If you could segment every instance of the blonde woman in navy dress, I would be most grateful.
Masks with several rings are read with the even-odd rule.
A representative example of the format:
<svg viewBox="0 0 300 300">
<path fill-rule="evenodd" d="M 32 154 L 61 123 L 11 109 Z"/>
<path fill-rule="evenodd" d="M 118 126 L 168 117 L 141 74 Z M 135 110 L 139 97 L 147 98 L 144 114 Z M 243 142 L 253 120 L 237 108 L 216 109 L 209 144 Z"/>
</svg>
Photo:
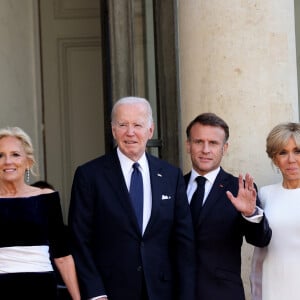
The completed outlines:
<svg viewBox="0 0 300 300">
<path fill-rule="evenodd" d="M 25 181 L 35 164 L 31 139 L 23 130 L 17 127 L 0 128 L 0 294 L 1 300 L 3 295 L 7 295 L 8 299 L 28 299 L 35 300 L 39 299 L 48 300 L 57 299 L 57 291 L 55 275 L 50 258 L 51 254 L 73 300 L 80 299 L 80 295 L 78 285 L 74 262 L 67 244 L 67 239 L 65 235 L 64 226 L 60 204 L 59 193 L 50 189 L 42 189 L 31 186 Z"/>
</svg>

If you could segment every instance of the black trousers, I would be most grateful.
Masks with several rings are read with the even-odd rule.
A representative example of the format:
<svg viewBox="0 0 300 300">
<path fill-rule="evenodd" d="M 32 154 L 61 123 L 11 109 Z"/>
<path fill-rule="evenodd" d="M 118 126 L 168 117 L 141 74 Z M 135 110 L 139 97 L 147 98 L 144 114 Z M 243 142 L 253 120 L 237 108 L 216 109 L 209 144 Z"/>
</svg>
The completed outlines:
<svg viewBox="0 0 300 300">
<path fill-rule="evenodd" d="M 46 272 L 38 273 L 36 272 L 32 273 L 27 272 L 23 273 L 0 274 L 0 287 L 1 299 L 17 300 L 21 299 L 40 300 L 57 300 L 57 289 L 56 280 L 54 272 Z"/>
</svg>

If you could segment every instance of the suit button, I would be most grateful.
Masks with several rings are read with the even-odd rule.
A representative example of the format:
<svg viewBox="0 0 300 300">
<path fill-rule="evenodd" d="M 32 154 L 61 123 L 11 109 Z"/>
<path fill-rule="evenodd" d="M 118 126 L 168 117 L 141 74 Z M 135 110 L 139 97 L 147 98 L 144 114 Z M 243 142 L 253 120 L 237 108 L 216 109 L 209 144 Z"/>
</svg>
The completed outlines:
<svg viewBox="0 0 300 300">
<path fill-rule="evenodd" d="M 138 272 L 141 272 L 142 270 L 142 266 L 138 266 L 137 269 Z"/>
</svg>

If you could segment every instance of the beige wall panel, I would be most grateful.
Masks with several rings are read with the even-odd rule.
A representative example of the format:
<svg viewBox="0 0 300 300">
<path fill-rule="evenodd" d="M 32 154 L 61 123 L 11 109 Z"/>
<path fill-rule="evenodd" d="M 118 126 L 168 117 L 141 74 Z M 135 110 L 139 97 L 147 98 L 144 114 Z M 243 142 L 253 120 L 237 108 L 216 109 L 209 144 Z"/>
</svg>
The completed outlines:
<svg viewBox="0 0 300 300">
<path fill-rule="evenodd" d="M 0 3 L 0 38 L 1 42 L 0 57 L 0 102 L 1 106 L 0 113 L 0 127 L 9 126 L 18 126 L 24 129 L 32 138 L 35 150 L 37 160 L 40 166 L 40 173 L 43 174 L 43 162 L 41 111 L 41 95 L 40 72 L 40 62 L 38 24 L 37 7 L 37 1 L 33 0 L 20 1 L 18 0 L 2 0 Z"/>
<path fill-rule="evenodd" d="M 58 120 L 60 127 L 61 140 L 59 145 L 57 145 L 60 149 L 58 153 L 61 158 L 61 164 L 58 170 L 56 163 L 50 160 L 52 156 L 47 159 L 52 164 L 47 167 L 49 177 L 52 176 L 51 183 L 58 177 L 62 179 L 63 184 L 55 183 L 62 188 L 63 195 L 66 195 L 64 203 L 65 208 L 67 211 L 67 205 L 70 194 L 70 189 L 75 169 L 78 165 L 105 153 L 103 127 L 104 129 L 103 118 L 104 112 L 101 91 L 99 82 L 102 82 L 101 61 L 99 56 L 100 50 L 100 42 L 96 39 L 61 39 L 58 43 L 58 47 L 60 54 L 60 65 L 59 72 L 60 78 L 59 85 L 60 95 L 59 99 L 60 115 Z"/>
<path fill-rule="evenodd" d="M 79 0 L 54 0 L 53 3 L 54 12 L 55 18 L 59 19 L 60 18 L 64 19 L 69 18 L 95 18 L 99 17 L 99 0 L 85 0 L 87 1 Z"/>
</svg>

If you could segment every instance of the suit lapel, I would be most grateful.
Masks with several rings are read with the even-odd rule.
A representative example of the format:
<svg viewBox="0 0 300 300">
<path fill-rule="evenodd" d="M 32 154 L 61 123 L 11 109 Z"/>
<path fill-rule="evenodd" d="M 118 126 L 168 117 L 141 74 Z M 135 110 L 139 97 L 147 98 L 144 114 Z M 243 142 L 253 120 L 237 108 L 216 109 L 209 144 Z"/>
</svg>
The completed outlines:
<svg viewBox="0 0 300 300">
<path fill-rule="evenodd" d="M 187 173 L 185 176 L 184 174 L 184 179 L 186 187 L 186 189 L 187 189 L 189 181 L 191 176 L 191 172 Z"/>
<path fill-rule="evenodd" d="M 199 223 L 198 225 L 202 223 L 204 219 L 208 216 L 213 209 L 216 204 L 220 199 L 226 197 L 227 199 L 227 195 L 225 193 L 228 188 L 229 181 L 229 177 L 225 171 L 221 168 L 219 173 L 216 178 L 211 190 L 205 202 L 200 215 L 199 219 Z"/>
<path fill-rule="evenodd" d="M 149 155 L 147 155 L 148 162 L 149 166 L 150 179 L 152 196 L 152 206 L 150 218 L 146 228 L 145 231 L 144 235 L 151 230 L 151 228 L 155 222 L 156 219 L 159 214 L 159 209 L 160 207 L 163 188 L 163 183 L 165 182 L 164 177 L 161 166 L 160 165 L 156 159 Z"/>
<path fill-rule="evenodd" d="M 140 232 L 138 224 L 134 210 L 131 204 L 130 198 L 124 177 L 122 172 L 120 163 L 117 155 L 117 151 L 115 149 L 112 154 L 108 156 L 108 158 L 105 170 L 106 177 L 109 182 L 112 189 L 113 190 L 112 195 L 112 201 L 116 201 L 120 204 L 127 215 L 129 216 L 131 223 L 137 232 L 140 234 Z M 122 183 L 119 185 L 115 183 Z"/>
</svg>

